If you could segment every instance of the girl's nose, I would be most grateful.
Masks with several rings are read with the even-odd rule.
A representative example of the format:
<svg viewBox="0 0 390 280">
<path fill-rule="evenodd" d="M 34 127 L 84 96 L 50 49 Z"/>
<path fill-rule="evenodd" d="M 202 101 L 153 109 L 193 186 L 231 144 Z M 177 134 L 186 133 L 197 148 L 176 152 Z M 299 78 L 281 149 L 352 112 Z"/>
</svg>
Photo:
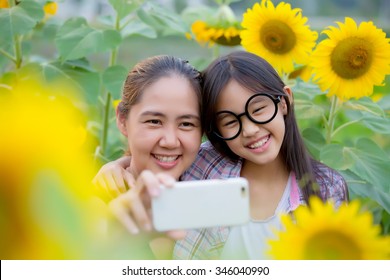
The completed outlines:
<svg viewBox="0 0 390 280">
<path fill-rule="evenodd" d="M 258 132 L 259 128 L 259 125 L 253 122 L 245 116 L 245 117 L 242 118 L 242 132 L 244 137 L 249 137 L 254 135 Z"/>
</svg>

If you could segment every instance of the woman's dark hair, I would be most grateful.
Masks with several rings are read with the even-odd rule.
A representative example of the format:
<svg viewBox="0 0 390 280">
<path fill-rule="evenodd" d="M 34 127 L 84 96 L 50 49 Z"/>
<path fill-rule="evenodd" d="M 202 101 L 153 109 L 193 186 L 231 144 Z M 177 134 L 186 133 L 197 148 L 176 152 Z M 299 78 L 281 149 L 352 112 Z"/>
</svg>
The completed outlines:
<svg viewBox="0 0 390 280">
<path fill-rule="evenodd" d="M 167 55 L 161 55 L 148 58 L 135 65 L 128 75 L 123 87 L 122 98 L 118 106 L 119 113 L 123 116 L 127 116 L 127 115 L 131 108 L 131 106 L 137 104 L 142 96 L 143 90 L 158 80 L 163 77 L 169 77 L 175 75 L 186 78 L 197 95 L 199 106 L 199 110 L 201 113 L 201 104 L 202 100 L 201 91 L 201 73 L 188 63 L 188 61 L 175 57 Z"/>
<path fill-rule="evenodd" d="M 319 191 L 315 186 L 315 179 L 312 167 L 311 160 L 299 131 L 294 112 L 294 106 L 290 104 L 288 95 L 283 90 L 285 85 L 275 70 L 267 61 L 260 57 L 251 53 L 243 51 L 236 51 L 221 57 L 213 61 L 202 73 L 203 79 L 203 126 L 209 140 L 220 153 L 228 157 L 234 161 L 239 160 L 239 157 L 231 151 L 225 141 L 217 137 L 213 132 L 216 128 L 215 124 L 217 103 L 218 98 L 223 90 L 230 80 L 235 80 L 242 86 L 254 93 L 266 92 L 272 95 L 279 96 L 283 96 L 286 100 L 288 112 L 285 118 L 285 133 L 280 152 L 284 160 L 289 171 L 293 171 L 300 183 L 306 201 L 310 195 L 314 194 L 319 195 Z"/>
</svg>

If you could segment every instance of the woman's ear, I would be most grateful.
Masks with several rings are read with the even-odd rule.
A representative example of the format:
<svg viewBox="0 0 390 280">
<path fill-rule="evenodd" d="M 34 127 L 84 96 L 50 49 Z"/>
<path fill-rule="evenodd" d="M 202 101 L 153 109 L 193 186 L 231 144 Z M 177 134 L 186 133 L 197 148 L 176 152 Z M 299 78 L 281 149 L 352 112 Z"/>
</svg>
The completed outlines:
<svg viewBox="0 0 390 280">
<path fill-rule="evenodd" d="M 120 132 L 126 137 L 128 137 L 128 135 L 126 123 L 127 117 L 126 118 L 125 114 L 121 113 L 119 109 L 119 106 L 117 106 L 116 111 L 116 120 L 117 126 Z"/>
<path fill-rule="evenodd" d="M 291 106 L 293 103 L 293 93 L 290 87 L 289 86 L 285 86 L 283 89 L 284 93 L 288 96 L 288 100 Z M 284 115 L 286 115 L 288 112 L 288 108 L 286 102 L 286 98 L 282 98 L 281 102 L 282 104 L 282 110 Z"/>
</svg>

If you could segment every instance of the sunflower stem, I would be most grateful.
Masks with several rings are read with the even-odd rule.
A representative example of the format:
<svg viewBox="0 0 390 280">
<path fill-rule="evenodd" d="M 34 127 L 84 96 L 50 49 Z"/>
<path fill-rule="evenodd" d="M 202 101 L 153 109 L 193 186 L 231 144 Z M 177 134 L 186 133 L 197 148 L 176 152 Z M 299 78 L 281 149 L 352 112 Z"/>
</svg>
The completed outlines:
<svg viewBox="0 0 390 280">
<path fill-rule="evenodd" d="M 110 110 L 111 100 L 111 93 L 109 92 L 107 92 L 106 98 L 104 106 L 103 121 L 103 126 L 101 134 L 101 147 L 100 152 L 104 157 L 106 153 L 107 139 L 108 132 L 109 126 Z"/>
<path fill-rule="evenodd" d="M 357 119 L 357 120 L 350 121 L 343 124 L 338 127 L 338 128 L 334 130 L 331 136 L 332 139 L 338 132 L 339 132 L 344 128 L 355 123 L 357 123 L 361 121 L 361 119 Z"/>
<path fill-rule="evenodd" d="M 100 147 L 101 148 L 96 151 L 98 152 L 105 157 L 106 155 L 108 131 L 109 129 L 109 123 L 111 108 L 112 96 L 110 92 L 106 91 L 104 91 L 105 95 L 103 104 L 104 108 L 103 109 L 103 121 L 102 119 L 103 124 L 101 134 L 101 142 Z M 109 64 L 108 66 L 110 67 L 115 65 L 117 61 L 117 57 L 119 48 L 115 47 L 111 52 L 109 60 Z M 116 15 L 115 27 L 114 25 L 115 30 L 120 31 L 120 19 L 118 13 Z"/>
<path fill-rule="evenodd" d="M 0 49 L 0 54 L 2 54 L 13 62 L 16 63 L 16 58 L 11 55 L 13 54 L 10 54 L 4 50 L 2 49 Z"/>
<path fill-rule="evenodd" d="M 213 55 L 212 53 L 213 60 L 219 57 L 220 51 L 218 43 L 217 45 L 216 43 L 213 47 Z"/>
<path fill-rule="evenodd" d="M 15 35 L 14 38 L 14 47 L 15 59 L 15 63 L 16 69 L 19 69 L 21 66 L 22 62 L 22 58 L 21 41 L 21 36 Z"/>
<path fill-rule="evenodd" d="M 326 129 L 327 129 L 326 136 L 326 143 L 329 144 L 331 143 L 333 134 L 334 127 L 337 111 L 338 100 L 337 96 L 333 95 L 331 101 L 331 105 L 329 115 L 327 122 Z"/>
</svg>

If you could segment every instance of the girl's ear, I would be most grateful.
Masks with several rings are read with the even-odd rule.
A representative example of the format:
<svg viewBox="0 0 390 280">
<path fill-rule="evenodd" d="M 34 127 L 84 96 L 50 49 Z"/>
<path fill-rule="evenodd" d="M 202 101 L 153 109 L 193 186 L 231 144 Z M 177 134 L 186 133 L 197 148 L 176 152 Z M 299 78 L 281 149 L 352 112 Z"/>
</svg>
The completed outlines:
<svg viewBox="0 0 390 280">
<path fill-rule="evenodd" d="M 290 87 L 289 86 L 285 86 L 283 89 L 284 93 L 286 93 L 288 97 L 288 100 L 291 106 L 293 103 L 293 93 Z M 284 98 L 282 98 L 281 102 L 282 106 L 282 110 L 284 115 L 286 115 L 288 112 L 288 108 L 286 103 L 286 99 Z"/>
<path fill-rule="evenodd" d="M 120 132 L 126 137 L 128 137 L 128 135 L 126 123 L 127 118 L 126 117 L 123 113 L 120 112 L 119 107 L 120 106 L 117 106 L 116 111 L 116 120 L 117 126 Z"/>
</svg>

